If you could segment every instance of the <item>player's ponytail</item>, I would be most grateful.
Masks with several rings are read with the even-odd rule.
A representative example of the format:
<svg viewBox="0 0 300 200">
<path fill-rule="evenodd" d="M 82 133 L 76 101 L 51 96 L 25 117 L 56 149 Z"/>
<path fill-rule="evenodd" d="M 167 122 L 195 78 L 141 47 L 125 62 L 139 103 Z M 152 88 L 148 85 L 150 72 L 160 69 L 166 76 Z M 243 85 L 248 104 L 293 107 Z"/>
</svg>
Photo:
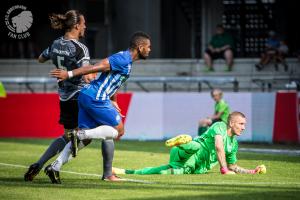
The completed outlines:
<svg viewBox="0 0 300 200">
<path fill-rule="evenodd" d="M 51 25 L 52 28 L 55 29 L 64 29 L 64 24 L 66 19 L 65 15 L 57 14 L 51 14 L 49 17 Z"/>
<path fill-rule="evenodd" d="M 80 15 L 82 15 L 79 11 L 75 10 L 69 10 L 71 11 L 67 11 L 64 15 L 60 14 L 51 14 L 49 17 L 52 29 L 61 29 L 67 31 L 71 30 L 74 26 L 75 25 L 80 23 Z"/>
</svg>

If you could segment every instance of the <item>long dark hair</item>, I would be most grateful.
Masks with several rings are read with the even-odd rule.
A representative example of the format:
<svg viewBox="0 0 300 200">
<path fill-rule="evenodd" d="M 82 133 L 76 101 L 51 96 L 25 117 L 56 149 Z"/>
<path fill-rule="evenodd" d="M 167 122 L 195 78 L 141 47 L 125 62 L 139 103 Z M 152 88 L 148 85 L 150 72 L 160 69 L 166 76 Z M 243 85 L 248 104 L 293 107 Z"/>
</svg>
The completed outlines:
<svg viewBox="0 0 300 200">
<path fill-rule="evenodd" d="M 63 14 L 50 14 L 49 17 L 52 29 L 61 29 L 66 31 L 70 31 L 74 26 L 75 25 L 80 23 L 80 16 L 82 15 L 79 11 L 75 10 L 70 10 Z"/>
</svg>

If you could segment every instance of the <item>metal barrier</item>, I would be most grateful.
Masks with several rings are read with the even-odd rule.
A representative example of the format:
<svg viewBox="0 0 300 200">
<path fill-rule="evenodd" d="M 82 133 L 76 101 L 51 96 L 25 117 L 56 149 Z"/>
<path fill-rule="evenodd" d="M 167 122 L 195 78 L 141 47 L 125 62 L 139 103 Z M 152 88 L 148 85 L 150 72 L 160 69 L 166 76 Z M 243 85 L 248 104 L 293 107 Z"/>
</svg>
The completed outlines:
<svg viewBox="0 0 300 200">
<path fill-rule="evenodd" d="M 234 77 L 147 77 L 140 77 L 134 76 L 130 78 L 124 85 L 124 89 L 126 92 L 128 83 L 134 83 L 138 85 L 143 91 L 148 92 L 150 91 L 142 83 L 163 83 L 163 92 L 167 92 L 168 88 L 168 84 L 173 83 L 198 83 L 198 91 L 201 92 L 202 90 L 202 84 L 206 84 L 211 90 L 213 88 L 213 84 L 219 85 L 228 84 L 233 84 L 233 91 L 237 92 L 239 88 L 238 80 Z M 58 81 L 54 78 L 44 77 L 0 77 L 0 82 L 7 84 L 16 84 L 20 85 L 24 84 L 28 90 L 34 93 L 34 91 L 30 84 L 44 84 L 44 91 L 47 91 L 47 83 L 55 83 Z"/>
<path fill-rule="evenodd" d="M 144 83 L 162 83 L 163 85 L 163 92 L 167 92 L 168 88 L 168 84 L 173 83 L 198 83 L 198 91 L 201 92 L 202 90 L 202 84 L 206 84 L 211 90 L 213 88 L 212 84 L 216 84 L 219 85 L 224 84 L 228 84 L 228 83 L 233 85 L 233 91 L 237 92 L 238 90 L 238 82 L 236 78 L 234 77 L 133 77 L 129 79 L 129 83 L 132 82 L 136 83 L 138 86 L 146 92 L 150 92 L 141 84 Z M 127 83 L 125 83 L 125 92 Z"/>
<path fill-rule="evenodd" d="M 285 78 L 284 77 L 280 78 L 273 77 L 271 78 L 252 78 L 252 82 L 259 86 L 260 87 L 262 92 L 263 92 L 267 89 L 268 92 L 272 91 L 272 87 L 273 88 L 275 84 L 281 83 L 285 84 L 285 87 L 281 89 L 285 89 L 290 90 L 288 89 L 300 91 L 300 78 L 291 78 L 293 77 Z"/>
</svg>

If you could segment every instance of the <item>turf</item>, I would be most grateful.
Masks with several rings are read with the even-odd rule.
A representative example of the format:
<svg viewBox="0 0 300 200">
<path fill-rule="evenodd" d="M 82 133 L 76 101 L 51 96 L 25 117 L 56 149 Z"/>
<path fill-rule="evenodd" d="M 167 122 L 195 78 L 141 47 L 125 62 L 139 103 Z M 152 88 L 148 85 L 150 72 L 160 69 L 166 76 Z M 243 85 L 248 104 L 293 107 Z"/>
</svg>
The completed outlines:
<svg viewBox="0 0 300 200">
<path fill-rule="evenodd" d="M 248 168 L 252 168 L 259 164 L 266 164 L 269 173 L 262 175 L 238 175 L 228 176 L 220 175 L 217 166 L 207 174 L 201 175 L 153 175 L 149 176 L 127 175 L 122 177 L 130 179 L 134 179 L 147 181 L 152 183 L 136 183 L 132 182 L 112 183 L 100 181 L 98 177 L 61 173 L 62 185 L 54 185 L 49 182 L 48 178 L 42 171 L 33 182 L 23 182 L 23 175 L 26 169 L 0 165 L 0 199 L 62 199 L 66 200 L 85 199 L 144 199 L 148 200 L 157 199 L 171 199 L 175 200 L 188 199 L 229 199 L 233 200 L 238 199 L 270 199 L 274 200 L 281 199 L 300 199 L 300 160 L 299 156 L 293 156 L 250 153 L 239 153 L 238 156 L 240 165 Z M 114 162 L 114 166 L 128 168 L 139 168 L 147 166 L 154 166 L 167 163 L 168 159 L 168 148 L 164 147 L 163 142 L 150 142 L 122 141 L 116 143 L 116 149 Z M 7 163 L 21 165 L 28 165 L 37 160 L 50 142 L 50 140 L 8 139 L 0 139 L 0 163 Z M 98 174 L 102 174 L 102 161 L 99 141 L 94 141 L 90 146 L 79 153 L 79 156 L 68 164 L 64 166 L 63 170 L 85 173 Z M 255 146 L 247 144 L 247 148 Z"/>
</svg>

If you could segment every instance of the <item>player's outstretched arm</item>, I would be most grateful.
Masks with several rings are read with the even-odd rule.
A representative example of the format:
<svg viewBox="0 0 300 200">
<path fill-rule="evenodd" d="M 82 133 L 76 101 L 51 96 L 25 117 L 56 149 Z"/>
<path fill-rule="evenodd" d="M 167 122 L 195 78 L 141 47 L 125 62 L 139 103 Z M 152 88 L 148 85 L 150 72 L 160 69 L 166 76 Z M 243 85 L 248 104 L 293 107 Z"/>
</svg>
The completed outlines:
<svg viewBox="0 0 300 200">
<path fill-rule="evenodd" d="M 262 174 L 266 173 L 266 167 L 264 165 L 260 165 L 258 166 L 254 169 L 246 169 L 241 167 L 236 164 L 230 164 L 228 167 L 228 168 L 236 173 L 241 174 Z"/>
<path fill-rule="evenodd" d="M 119 113 L 121 117 L 125 117 L 126 116 L 122 114 L 121 111 L 121 110 L 117 102 L 117 94 L 116 92 L 113 96 L 112 95 L 110 99 L 112 104 L 116 109 L 118 113 Z"/>
<path fill-rule="evenodd" d="M 220 165 L 220 170 L 221 174 L 235 174 L 235 172 L 231 170 L 227 167 L 227 164 L 225 154 L 224 148 L 223 139 L 221 135 L 216 135 L 215 138 L 215 148 L 217 153 L 217 157 Z"/>
<path fill-rule="evenodd" d="M 103 72 L 110 71 L 110 65 L 108 60 L 107 58 L 100 61 L 100 62 L 94 65 L 89 65 L 78 68 L 71 71 L 67 71 L 60 69 L 55 69 L 50 71 L 50 75 L 53 77 L 59 78 L 57 79 L 60 81 L 65 80 L 74 76 L 86 75 L 87 74 L 98 72 Z"/>
</svg>

